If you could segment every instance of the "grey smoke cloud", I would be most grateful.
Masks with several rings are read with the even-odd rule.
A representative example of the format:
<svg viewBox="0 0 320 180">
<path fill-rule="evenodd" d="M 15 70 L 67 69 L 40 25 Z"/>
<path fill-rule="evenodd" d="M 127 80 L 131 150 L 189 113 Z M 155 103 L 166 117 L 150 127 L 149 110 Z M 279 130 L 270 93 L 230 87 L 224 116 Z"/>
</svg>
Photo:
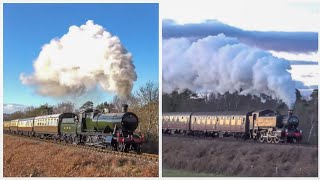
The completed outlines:
<svg viewBox="0 0 320 180">
<path fill-rule="evenodd" d="M 131 53 L 129 53 L 121 43 L 119 38 L 113 35 L 101 26 L 96 24 L 91 19 L 83 25 L 79 26 L 71 26 L 68 32 L 59 39 L 52 39 L 49 43 L 44 45 L 38 57 L 34 62 L 34 73 L 30 75 L 21 74 L 20 79 L 23 84 L 32 86 L 36 88 L 36 92 L 41 95 L 54 97 L 75 96 L 80 96 L 92 91 L 97 87 L 101 88 L 106 92 L 110 92 L 115 93 L 121 97 L 127 97 L 131 92 L 134 82 L 138 79 L 133 62 Z"/>
<path fill-rule="evenodd" d="M 216 36 L 210 36 L 193 41 L 188 38 L 172 38 L 163 40 L 163 92 L 170 92 L 175 89 L 182 90 L 186 88 L 199 92 L 209 90 L 215 93 L 223 94 L 227 92 L 233 93 L 237 91 L 244 95 L 250 94 L 260 97 L 262 93 L 271 96 L 272 98 L 281 100 L 287 104 L 290 109 L 296 100 L 295 91 L 295 81 L 293 81 L 291 75 L 288 71 L 291 69 L 289 61 L 281 58 L 274 57 L 271 53 L 255 47 L 251 47 L 241 42 L 236 38 L 226 37 L 223 33 Z"/>
<path fill-rule="evenodd" d="M 316 52 L 318 49 L 318 32 L 286 32 L 268 31 L 264 32 L 258 31 L 249 31 L 245 30 L 222 23 L 216 20 L 209 20 L 202 23 L 178 24 L 171 20 L 164 20 L 162 25 L 163 31 L 163 38 L 166 39 L 172 38 L 187 37 L 195 40 L 200 39 L 206 37 L 210 35 L 217 35 L 222 33 L 229 37 L 236 37 L 240 42 L 266 50 L 281 51 L 289 52 L 294 53 L 305 53 Z"/>
</svg>

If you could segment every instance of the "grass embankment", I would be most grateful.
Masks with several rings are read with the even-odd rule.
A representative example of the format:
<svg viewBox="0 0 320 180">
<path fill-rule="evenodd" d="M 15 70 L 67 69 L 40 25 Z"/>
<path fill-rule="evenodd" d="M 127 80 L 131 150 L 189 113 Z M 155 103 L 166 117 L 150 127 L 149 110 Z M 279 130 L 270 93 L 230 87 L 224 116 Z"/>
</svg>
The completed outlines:
<svg viewBox="0 0 320 180">
<path fill-rule="evenodd" d="M 61 146 L 50 143 L 27 139 L 8 135 L 4 135 L 4 163 L 4 177 L 27 177 L 31 176 L 44 177 L 151 177 L 158 177 L 158 163 L 145 162 L 135 159 L 131 159 L 123 157 L 116 157 L 112 155 L 97 153 L 71 147 Z"/>
<path fill-rule="evenodd" d="M 290 177 L 297 176 L 318 177 L 318 149 L 316 146 L 310 147 L 273 144 L 255 143 L 249 143 L 238 141 L 221 141 L 201 139 L 174 137 L 165 136 L 163 139 L 163 148 L 162 158 L 165 169 L 183 170 L 181 172 L 191 172 L 210 174 L 213 176 L 219 175 L 220 176 L 260 176 L 264 177 L 273 176 L 283 176 Z M 175 172 L 170 171 L 164 171 L 163 176 L 175 176 Z M 185 174 L 192 177 L 195 173 Z"/>
</svg>

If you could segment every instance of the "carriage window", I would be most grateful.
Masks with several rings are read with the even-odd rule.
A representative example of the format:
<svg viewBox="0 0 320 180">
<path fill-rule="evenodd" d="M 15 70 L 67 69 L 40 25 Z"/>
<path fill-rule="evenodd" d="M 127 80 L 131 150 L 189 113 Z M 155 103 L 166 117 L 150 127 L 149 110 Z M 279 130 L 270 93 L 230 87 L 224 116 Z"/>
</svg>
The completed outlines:
<svg viewBox="0 0 320 180">
<path fill-rule="evenodd" d="M 212 119 L 212 124 L 216 124 L 216 119 L 215 117 L 213 121 Z"/>
<path fill-rule="evenodd" d="M 235 125 L 236 120 L 233 118 L 231 121 L 231 125 Z"/>
<path fill-rule="evenodd" d="M 241 125 L 241 120 L 240 117 L 237 121 L 237 125 Z"/>
<path fill-rule="evenodd" d="M 199 117 L 199 121 L 198 119 L 197 124 L 201 124 L 202 119 L 201 121 L 201 119 L 203 118 Z"/>
</svg>

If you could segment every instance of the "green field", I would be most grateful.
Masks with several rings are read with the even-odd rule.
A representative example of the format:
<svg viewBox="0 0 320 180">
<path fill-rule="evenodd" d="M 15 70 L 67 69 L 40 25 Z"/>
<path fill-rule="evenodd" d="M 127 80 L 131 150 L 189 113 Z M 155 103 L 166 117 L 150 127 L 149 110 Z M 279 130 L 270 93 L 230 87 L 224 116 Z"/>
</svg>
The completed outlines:
<svg viewBox="0 0 320 180">
<path fill-rule="evenodd" d="M 214 174 L 210 174 L 194 172 L 182 170 L 172 169 L 163 169 L 163 177 L 216 177 L 220 176 L 221 178 L 221 175 Z"/>
</svg>

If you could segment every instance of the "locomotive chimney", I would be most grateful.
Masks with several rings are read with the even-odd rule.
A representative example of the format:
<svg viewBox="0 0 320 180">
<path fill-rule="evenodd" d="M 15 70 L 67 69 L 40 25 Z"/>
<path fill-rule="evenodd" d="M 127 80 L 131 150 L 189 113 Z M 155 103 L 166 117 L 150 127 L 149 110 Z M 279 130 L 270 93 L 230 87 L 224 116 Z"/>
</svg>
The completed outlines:
<svg viewBox="0 0 320 180">
<path fill-rule="evenodd" d="M 124 113 L 128 112 L 128 105 L 126 104 L 122 104 L 122 107 L 121 112 Z"/>
<path fill-rule="evenodd" d="M 293 114 L 293 110 L 288 110 L 288 116 L 292 116 Z"/>
</svg>

